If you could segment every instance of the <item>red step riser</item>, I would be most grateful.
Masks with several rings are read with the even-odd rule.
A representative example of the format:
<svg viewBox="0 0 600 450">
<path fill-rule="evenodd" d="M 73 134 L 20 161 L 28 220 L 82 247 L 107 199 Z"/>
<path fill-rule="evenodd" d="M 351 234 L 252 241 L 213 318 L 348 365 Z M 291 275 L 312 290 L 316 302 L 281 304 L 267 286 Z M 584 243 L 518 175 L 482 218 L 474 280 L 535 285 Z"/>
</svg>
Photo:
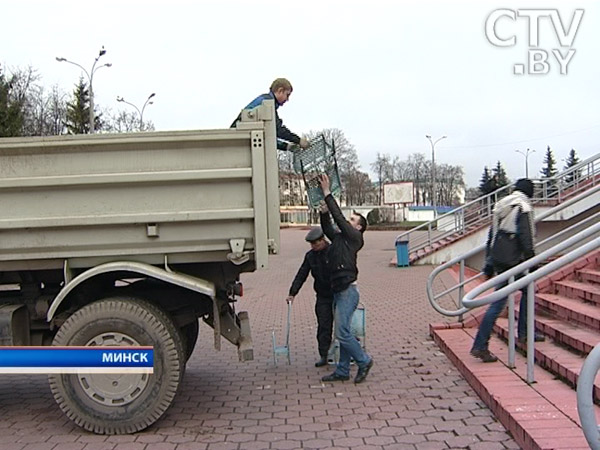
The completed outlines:
<svg viewBox="0 0 600 450">
<path fill-rule="evenodd" d="M 569 368 L 564 366 L 551 357 L 536 349 L 535 352 L 535 360 L 536 364 L 567 381 L 574 388 L 576 387 L 579 375 L 578 373 Z M 594 348 L 561 333 L 557 333 L 552 330 L 544 330 L 542 326 L 535 329 L 542 331 L 556 342 L 560 342 L 572 348 L 578 347 L 587 349 L 586 354 Z M 508 343 L 508 330 L 495 324 L 494 331 Z M 600 402 L 600 386 L 595 384 L 593 389 L 594 401 Z M 521 344 L 517 343 L 517 348 L 520 348 L 526 355 L 526 344 Z"/>
<path fill-rule="evenodd" d="M 578 299 L 583 301 L 592 302 L 600 305 L 600 295 L 589 291 L 578 288 L 573 287 L 564 285 L 560 283 L 556 283 L 556 290 L 558 294 L 575 299 Z"/>
<path fill-rule="evenodd" d="M 584 282 L 600 284 L 600 273 L 593 271 L 588 272 L 584 271 L 578 271 L 578 276 L 581 281 Z"/>
<path fill-rule="evenodd" d="M 575 323 L 580 326 L 596 331 L 600 332 L 600 320 L 582 313 L 573 310 L 567 307 L 563 307 L 554 303 L 549 302 L 539 297 L 536 300 L 536 305 L 542 308 L 557 318 L 569 322 Z"/>
</svg>

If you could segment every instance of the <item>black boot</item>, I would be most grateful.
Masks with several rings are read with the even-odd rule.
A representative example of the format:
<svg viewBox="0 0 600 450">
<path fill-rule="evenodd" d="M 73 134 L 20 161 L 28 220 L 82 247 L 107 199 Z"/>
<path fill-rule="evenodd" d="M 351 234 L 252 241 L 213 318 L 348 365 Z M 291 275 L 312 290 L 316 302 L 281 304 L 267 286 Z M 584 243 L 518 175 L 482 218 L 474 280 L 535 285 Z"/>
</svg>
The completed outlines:
<svg viewBox="0 0 600 450">
<path fill-rule="evenodd" d="M 315 363 L 315 367 L 320 367 L 324 366 L 328 364 L 327 357 L 325 356 L 326 357 L 322 357 L 316 362 Z"/>
<path fill-rule="evenodd" d="M 371 360 L 363 367 L 358 369 L 357 375 L 356 376 L 353 383 L 357 384 L 362 383 L 366 378 L 369 372 L 373 365 L 373 358 L 371 358 Z"/>
<path fill-rule="evenodd" d="M 332 374 L 321 377 L 321 381 L 326 382 L 342 381 L 346 381 L 350 378 L 349 376 L 345 376 L 339 375 L 335 372 L 332 373 Z"/>
</svg>

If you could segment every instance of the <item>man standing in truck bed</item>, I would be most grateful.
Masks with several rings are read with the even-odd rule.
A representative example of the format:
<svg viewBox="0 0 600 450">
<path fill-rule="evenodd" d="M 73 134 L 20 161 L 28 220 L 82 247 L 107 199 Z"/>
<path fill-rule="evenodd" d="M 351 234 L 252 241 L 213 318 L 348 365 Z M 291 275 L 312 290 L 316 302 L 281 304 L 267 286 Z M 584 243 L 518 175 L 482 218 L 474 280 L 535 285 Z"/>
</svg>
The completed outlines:
<svg viewBox="0 0 600 450">
<path fill-rule="evenodd" d="M 301 138 L 286 127 L 278 115 L 278 108 L 287 102 L 293 90 L 291 83 L 286 78 L 277 78 L 272 83 L 269 92 L 261 95 L 257 97 L 247 105 L 244 109 L 252 109 L 258 107 L 266 100 L 274 99 L 275 107 L 275 111 L 277 142 L 277 148 L 280 150 L 290 150 L 294 144 L 298 145 L 302 148 L 306 148 L 310 145 L 307 139 Z M 241 120 L 241 112 L 231 125 L 232 128 L 235 127 L 237 122 Z"/>
<path fill-rule="evenodd" d="M 328 256 L 333 295 L 334 318 L 335 324 L 335 336 L 340 344 L 340 357 L 336 369 L 332 374 L 322 377 L 322 381 L 328 382 L 349 380 L 351 357 L 357 363 L 358 369 L 354 382 L 358 384 L 365 380 L 373 364 L 373 359 L 365 353 L 351 330 L 352 317 L 359 303 L 359 293 L 356 281 L 358 276 L 357 259 L 357 253 L 364 246 L 363 234 L 367 226 L 366 220 L 361 214 L 353 213 L 349 221 L 346 220 L 338 204 L 331 194 L 329 178 L 325 173 L 318 177 L 323 192 L 325 205 L 322 209 L 320 217 L 322 229 L 331 242 Z M 331 222 L 330 213 L 340 231 L 336 232 Z"/>
</svg>

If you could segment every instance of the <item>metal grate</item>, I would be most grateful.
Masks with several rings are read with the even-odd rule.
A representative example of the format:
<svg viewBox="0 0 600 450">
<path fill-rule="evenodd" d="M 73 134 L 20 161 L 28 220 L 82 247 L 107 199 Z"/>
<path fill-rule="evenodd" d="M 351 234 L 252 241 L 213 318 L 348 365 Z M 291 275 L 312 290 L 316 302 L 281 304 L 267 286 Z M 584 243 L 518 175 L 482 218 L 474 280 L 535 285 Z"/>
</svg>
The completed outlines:
<svg viewBox="0 0 600 450">
<path fill-rule="evenodd" d="M 311 140 L 309 147 L 305 149 L 298 148 L 294 152 L 294 157 L 293 164 L 295 172 L 302 175 L 305 182 L 308 198 L 309 207 L 314 208 L 318 208 L 320 203 L 324 197 L 317 178 L 318 174 L 328 174 L 330 181 L 330 188 L 332 195 L 337 196 L 341 191 L 341 185 L 335 153 L 335 145 L 327 143 L 323 135 Z"/>
</svg>

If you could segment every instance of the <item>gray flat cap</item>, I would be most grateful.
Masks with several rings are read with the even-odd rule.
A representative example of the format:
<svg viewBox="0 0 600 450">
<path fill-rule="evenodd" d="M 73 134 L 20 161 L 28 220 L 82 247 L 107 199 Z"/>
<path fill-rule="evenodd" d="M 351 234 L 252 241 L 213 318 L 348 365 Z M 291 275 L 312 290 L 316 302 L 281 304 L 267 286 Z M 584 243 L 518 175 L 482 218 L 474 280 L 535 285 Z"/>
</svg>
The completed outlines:
<svg viewBox="0 0 600 450">
<path fill-rule="evenodd" d="M 305 238 L 306 242 L 313 242 L 323 238 L 324 235 L 322 230 L 321 227 L 313 227 L 307 234 Z"/>
</svg>

